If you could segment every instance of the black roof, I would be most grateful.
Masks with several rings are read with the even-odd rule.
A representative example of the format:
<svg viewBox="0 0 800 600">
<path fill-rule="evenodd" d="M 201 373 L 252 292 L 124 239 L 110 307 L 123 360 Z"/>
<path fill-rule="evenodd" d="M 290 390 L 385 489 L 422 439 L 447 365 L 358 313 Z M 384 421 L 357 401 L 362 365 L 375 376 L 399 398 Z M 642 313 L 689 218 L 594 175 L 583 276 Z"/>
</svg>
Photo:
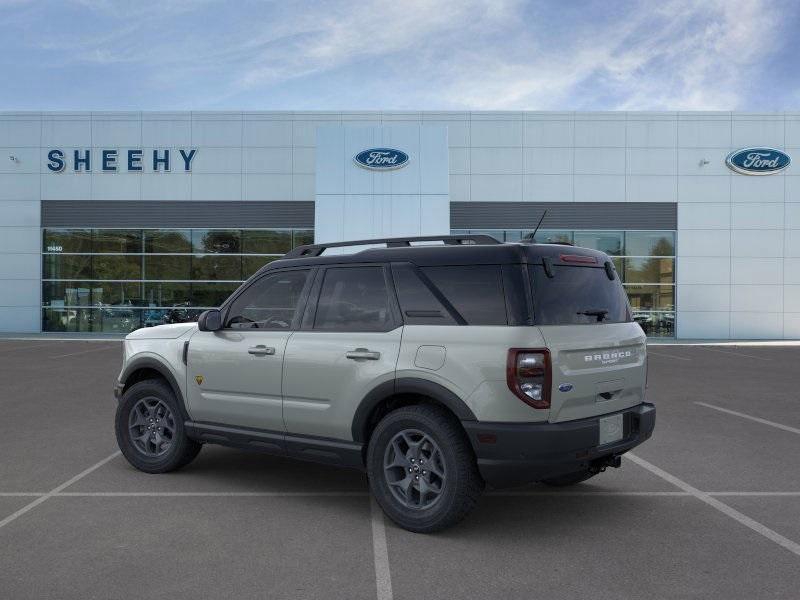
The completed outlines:
<svg viewBox="0 0 800 600">
<path fill-rule="evenodd" d="M 493 264 L 518 264 L 522 263 L 539 264 L 546 258 L 554 264 L 576 264 L 601 267 L 610 259 L 605 253 L 587 248 L 555 244 L 502 243 L 492 237 L 483 235 L 418 237 L 412 238 L 391 238 L 299 246 L 280 259 L 273 261 L 262 267 L 261 271 L 292 266 L 307 266 L 362 263 L 410 262 L 420 266 L 447 266 Z M 323 254 L 329 248 L 367 246 L 371 247 L 347 254 Z M 443 241 L 443 244 L 428 244 L 412 245 L 413 242 Z M 580 257 L 593 258 L 593 262 L 581 262 Z"/>
</svg>

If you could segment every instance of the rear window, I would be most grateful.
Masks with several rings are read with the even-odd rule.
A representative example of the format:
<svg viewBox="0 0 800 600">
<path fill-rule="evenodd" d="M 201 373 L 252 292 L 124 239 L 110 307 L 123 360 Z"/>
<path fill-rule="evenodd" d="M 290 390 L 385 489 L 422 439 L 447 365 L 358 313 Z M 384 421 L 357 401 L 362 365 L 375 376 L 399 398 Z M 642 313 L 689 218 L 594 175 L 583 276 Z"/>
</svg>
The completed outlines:
<svg viewBox="0 0 800 600">
<path fill-rule="evenodd" d="M 626 294 L 617 275 L 613 280 L 609 279 L 604 268 L 580 266 L 552 266 L 553 278 L 548 277 L 542 265 L 530 266 L 533 286 L 534 317 L 536 325 L 565 325 L 630 322 L 631 318 Z"/>
</svg>

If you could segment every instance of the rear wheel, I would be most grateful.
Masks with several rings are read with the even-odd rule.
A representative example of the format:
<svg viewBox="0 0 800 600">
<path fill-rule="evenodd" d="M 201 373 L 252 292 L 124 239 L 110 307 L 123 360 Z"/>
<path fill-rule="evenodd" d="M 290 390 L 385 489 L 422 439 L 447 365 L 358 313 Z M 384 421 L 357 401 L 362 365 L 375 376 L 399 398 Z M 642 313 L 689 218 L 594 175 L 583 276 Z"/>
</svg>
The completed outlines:
<svg viewBox="0 0 800 600">
<path fill-rule="evenodd" d="M 398 525 L 412 532 L 434 532 L 451 526 L 463 519 L 476 505 L 484 485 L 477 468 L 472 449 L 457 420 L 445 410 L 437 406 L 420 405 L 400 408 L 387 415 L 378 425 L 373 433 L 368 447 L 367 464 L 371 490 L 381 508 Z"/>
<path fill-rule="evenodd" d="M 201 449 L 201 445 L 186 436 L 181 410 L 174 393 L 166 382 L 156 379 L 149 379 L 134 384 L 125 392 L 118 405 L 115 422 L 116 437 L 120 449 L 130 464 L 142 471 L 150 473 L 161 473 L 179 469 L 193 460 Z"/>
<path fill-rule="evenodd" d="M 597 473 L 586 470 L 541 480 L 543 481 L 540 482 L 550 486 L 561 487 L 570 486 L 587 480 L 595 476 Z"/>
</svg>

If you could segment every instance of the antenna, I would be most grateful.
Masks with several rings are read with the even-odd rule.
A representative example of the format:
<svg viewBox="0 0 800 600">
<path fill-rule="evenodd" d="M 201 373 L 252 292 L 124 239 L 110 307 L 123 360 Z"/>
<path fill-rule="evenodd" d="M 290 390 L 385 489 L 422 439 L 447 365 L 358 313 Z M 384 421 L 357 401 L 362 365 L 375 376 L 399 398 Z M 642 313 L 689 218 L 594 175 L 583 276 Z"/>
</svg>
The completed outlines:
<svg viewBox="0 0 800 600">
<path fill-rule="evenodd" d="M 547 213 L 547 209 L 545 209 L 536 227 L 532 233 L 528 236 L 525 236 L 530 238 L 531 242 L 535 242 L 535 235 L 540 227 Z"/>
</svg>

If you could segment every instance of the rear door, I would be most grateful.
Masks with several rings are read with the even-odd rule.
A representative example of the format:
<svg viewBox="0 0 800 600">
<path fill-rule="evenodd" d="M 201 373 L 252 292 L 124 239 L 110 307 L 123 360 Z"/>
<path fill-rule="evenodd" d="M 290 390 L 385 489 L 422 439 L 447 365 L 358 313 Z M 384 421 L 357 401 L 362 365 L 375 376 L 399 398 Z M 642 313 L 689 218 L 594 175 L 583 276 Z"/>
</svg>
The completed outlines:
<svg viewBox="0 0 800 600">
<path fill-rule="evenodd" d="M 401 321 L 386 265 L 331 266 L 320 270 L 310 296 L 308 309 L 300 331 L 294 333 L 287 344 L 283 382 L 283 412 L 286 429 L 289 433 L 349 440 L 354 412 L 363 397 L 377 385 L 394 379 L 402 333 Z"/>
<path fill-rule="evenodd" d="M 646 364 L 646 339 L 641 327 L 632 321 L 627 297 L 616 273 L 599 265 L 567 264 L 552 264 L 547 274 L 543 265 L 532 265 L 530 269 L 533 291 L 534 318 L 550 351 L 553 373 L 550 421 L 566 421 L 615 412 L 641 403 L 644 399 Z"/>
</svg>

